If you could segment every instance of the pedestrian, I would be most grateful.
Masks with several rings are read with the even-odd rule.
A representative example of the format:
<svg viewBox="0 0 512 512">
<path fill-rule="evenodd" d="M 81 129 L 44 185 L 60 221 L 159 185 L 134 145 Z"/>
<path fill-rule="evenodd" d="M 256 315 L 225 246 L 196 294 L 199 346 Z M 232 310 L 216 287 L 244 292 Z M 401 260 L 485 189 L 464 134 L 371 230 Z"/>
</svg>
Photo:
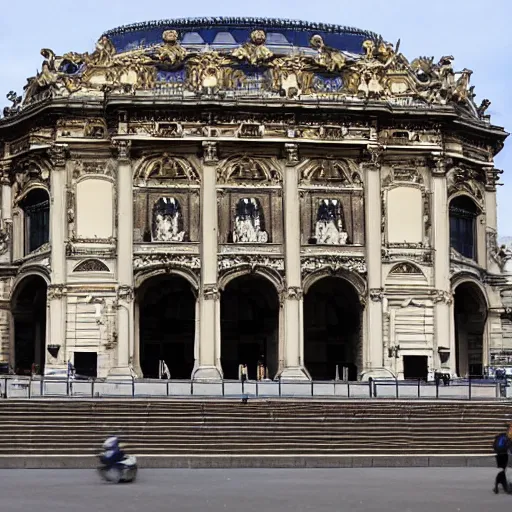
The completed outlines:
<svg viewBox="0 0 512 512">
<path fill-rule="evenodd" d="M 495 494 L 499 494 L 499 485 L 502 485 L 504 491 L 508 493 L 508 484 L 506 475 L 506 471 L 509 457 L 508 453 L 511 445 L 510 440 L 510 436 L 512 433 L 512 427 L 508 427 L 508 432 L 503 432 L 497 435 L 495 438 L 493 447 L 496 454 L 496 460 L 497 468 L 501 470 L 496 476 L 494 488 L 493 490 Z"/>
</svg>

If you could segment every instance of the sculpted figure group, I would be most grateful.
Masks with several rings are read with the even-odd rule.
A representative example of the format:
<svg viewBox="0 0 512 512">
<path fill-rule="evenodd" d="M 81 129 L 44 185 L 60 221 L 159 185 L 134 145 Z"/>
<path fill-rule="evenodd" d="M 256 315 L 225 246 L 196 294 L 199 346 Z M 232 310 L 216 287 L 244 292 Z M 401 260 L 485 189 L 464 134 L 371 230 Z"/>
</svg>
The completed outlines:
<svg viewBox="0 0 512 512">
<path fill-rule="evenodd" d="M 410 63 L 399 51 L 399 43 L 395 46 L 382 41 L 367 40 L 363 44 L 363 55 L 345 54 L 326 45 L 319 33 L 310 38 L 310 46 L 317 54 L 276 55 L 266 45 L 266 33 L 258 28 L 251 33 L 250 40 L 232 51 L 187 51 L 180 43 L 177 30 L 165 30 L 160 44 L 119 53 L 108 37 L 102 36 L 91 54 L 68 53 L 60 57 L 47 48 L 40 51 L 44 59 L 40 73 L 28 81 L 21 107 L 36 100 L 44 91 L 59 95 L 84 94 L 97 89 L 115 93 L 123 93 L 154 88 L 166 74 L 184 78 L 164 81 L 169 87 L 180 86 L 186 95 L 215 95 L 231 90 L 255 88 L 261 93 L 278 95 L 289 98 L 311 95 L 322 96 L 328 88 L 321 86 L 322 82 L 339 78 L 340 87 L 328 94 L 368 100 L 407 98 L 422 102 L 445 104 L 451 102 L 466 106 L 475 117 L 482 117 L 489 103 L 486 99 L 478 108 L 473 102 L 475 94 L 469 84 L 472 71 L 465 69 L 457 74 L 452 67 L 453 56 L 443 56 L 436 65 L 433 58 L 420 57 Z M 16 94 L 11 93 L 13 106 L 7 109 L 6 115 L 15 115 L 21 105 Z"/>
</svg>

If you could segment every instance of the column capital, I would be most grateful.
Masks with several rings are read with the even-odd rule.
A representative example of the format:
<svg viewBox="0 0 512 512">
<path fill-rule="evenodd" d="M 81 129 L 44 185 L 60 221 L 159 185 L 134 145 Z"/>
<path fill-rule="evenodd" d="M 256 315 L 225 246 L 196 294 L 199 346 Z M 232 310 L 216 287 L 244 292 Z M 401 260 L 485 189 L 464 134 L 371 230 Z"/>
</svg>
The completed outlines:
<svg viewBox="0 0 512 512">
<path fill-rule="evenodd" d="M 132 302 L 134 299 L 134 290 L 132 286 L 126 285 L 119 285 L 117 291 L 117 296 L 118 300 L 122 300 L 126 302 Z"/>
<path fill-rule="evenodd" d="M 118 162 L 128 163 L 130 160 L 130 153 L 132 144 L 131 140 L 116 139 L 112 141 L 112 145 L 115 150 L 117 150 L 117 158 Z"/>
<path fill-rule="evenodd" d="M 441 303 L 449 305 L 453 302 L 453 293 L 443 290 L 435 290 L 433 297 L 433 301 L 435 305 Z"/>
<path fill-rule="evenodd" d="M 446 174 L 449 167 L 453 164 L 453 160 L 450 158 L 445 156 L 444 152 L 432 152 L 431 156 L 433 164 L 431 171 L 434 177 L 444 177 Z"/>
<path fill-rule="evenodd" d="M 303 289 L 300 287 L 295 286 L 291 286 L 281 291 L 280 296 L 280 301 L 282 304 L 286 300 L 295 300 L 299 301 L 303 299 Z"/>
<path fill-rule="evenodd" d="M 385 150 L 385 147 L 380 144 L 368 144 L 364 151 L 364 158 L 361 163 L 362 166 L 370 170 L 379 170 L 382 164 L 382 161 Z"/>
<path fill-rule="evenodd" d="M 369 298 L 370 298 L 372 302 L 380 302 L 383 300 L 384 296 L 384 289 L 382 288 L 373 288 L 369 289 Z"/>
<path fill-rule="evenodd" d="M 5 161 L 0 161 L 0 185 L 11 185 L 10 178 L 11 165 L 11 161 L 9 160 L 3 160 Z"/>
<path fill-rule="evenodd" d="M 204 162 L 210 164 L 218 162 L 219 158 L 218 157 L 218 143 L 213 141 L 203 141 L 202 144 L 203 152 L 203 156 Z"/>
<path fill-rule="evenodd" d="M 69 154 L 69 150 L 68 145 L 62 144 L 53 144 L 48 150 L 48 155 L 51 161 L 54 168 L 60 168 L 64 167 L 66 163 L 66 159 L 68 158 Z"/>
<path fill-rule="evenodd" d="M 203 287 L 202 292 L 202 296 L 204 300 L 220 300 L 220 292 L 217 286 L 218 285 L 210 284 L 204 284 Z"/>
<path fill-rule="evenodd" d="M 47 300 L 49 301 L 57 299 L 62 299 L 67 293 L 67 289 L 66 285 L 60 284 L 52 284 L 48 286 L 47 295 Z"/>
<path fill-rule="evenodd" d="M 285 143 L 286 165 L 289 166 L 295 166 L 300 162 L 299 153 L 299 143 Z"/>
</svg>

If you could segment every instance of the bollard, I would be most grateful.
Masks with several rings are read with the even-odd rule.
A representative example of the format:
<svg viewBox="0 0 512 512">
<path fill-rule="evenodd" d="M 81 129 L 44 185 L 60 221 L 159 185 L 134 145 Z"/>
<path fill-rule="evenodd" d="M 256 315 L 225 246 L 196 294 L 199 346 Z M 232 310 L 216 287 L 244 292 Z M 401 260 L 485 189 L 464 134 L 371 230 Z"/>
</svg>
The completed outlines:
<svg viewBox="0 0 512 512">
<path fill-rule="evenodd" d="M 40 396 L 43 397 L 44 395 L 44 376 L 41 376 L 40 385 Z"/>
<path fill-rule="evenodd" d="M 95 379 L 93 376 L 91 383 L 91 398 L 94 398 Z"/>
<path fill-rule="evenodd" d="M 311 390 L 310 390 L 312 398 L 314 395 L 314 382 L 315 381 L 311 380 Z"/>
<path fill-rule="evenodd" d="M 132 398 L 136 397 L 135 396 L 135 380 L 133 376 L 132 377 Z"/>
<path fill-rule="evenodd" d="M 4 398 L 7 398 L 8 397 L 7 388 L 7 376 L 4 380 Z"/>
<path fill-rule="evenodd" d="M 28 399 L 31 399 L 31 391 L 32 377 L 32 373 L 29 378 L 28 395 Z"/>
<path fill-rule="evenodd" d="M 373 397 L 372 390 L 372 379 L 373 381 L 372 377 L 369 377 L 368 381 L 369 389 L 369 397 L 371 398 Z"/>
<path fill-rule="evenodd" d="M 398 379 L 395 379 L 396 393 L 396 397 L 398 400 L 399 396 L 399 388 Z"/>
<path fill-rule="evenodd" d="M 347 398 L 350 398 L 350 382 L 351 381 L 347 380 Z"/>
<path fill-rule="evenodd" d="M 417 390 L 418 392 L 417 395 L 419 399 L 421 394 L 420 390 L 421 388 L 420 389 L 421 383 L 421 379 L 418 379 L 418 383 Z"/>
<path fill-rule="evenodd" d="M 439 396 L 439 386 L 440 380 L 438 379 L 437 378 L 435 382 L 436 388 L 436 397 L 438 400 Z"/>
<path fill-rule="evenodd" d="M 281 397 L 281 376 L 279 376 L 278 383 L 278 387 L 279 397 Z"/>
<path fill-rule="evenodd" d="M 194 382 L 195 381 L 191 380 L 191 395 L 195 394 L 194 393 L 193 386 Z"/>
<path fill-rule="evenodd" d="M 70 390 L 70 388 L 69 373 L 66 381 L 66 395 L 69 396 Z"/>
<path fill-rule="evenodd" d="M 256 379 L 256 385 L 255 383 L 256 393 L 256 397 L 260 396 L 259 395 L 258 379 Z"/>
<path fill-rule="evenodd" d="M 468 381 L 468 399 L 471 400 L 472 398 L 472 391 L 471 380 L 471 376 L 469 376 Z"/>
<path fill-rule="evenodd" d="M 169 396 L 169 386 L 170 382 L 171 381 L 167 380 L 166 387 L 166 396 Z"/>
</svg>

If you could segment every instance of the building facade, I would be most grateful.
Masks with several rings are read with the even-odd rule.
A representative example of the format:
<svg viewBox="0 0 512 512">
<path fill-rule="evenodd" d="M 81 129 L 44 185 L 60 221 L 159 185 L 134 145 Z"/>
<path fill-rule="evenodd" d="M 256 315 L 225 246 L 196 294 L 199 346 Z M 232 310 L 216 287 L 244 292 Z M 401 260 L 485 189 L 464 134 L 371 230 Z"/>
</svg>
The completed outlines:
<svg viewBox="0 0 512 512">
<path fill-rule="evenodd" d="M 22 96 L 12 93 L 0 125 L 1 209 L 0 252 L 0 354 L 18 373 L 64 368 L 70 360 L 79 372 L 100 377 L 157 377 L 164 360 L 173 378 L 200 379 L 238 378 L 239 364 L 247 364 L 250 378 L 263 366 L 269 378 L 334 379 L 337 366 L 350 380 L 393 374 L 400 378 L 425 377 L 438 370 L 461 376 L 480 375 L 512 346 L 508 336 L 507 281 L 504 271 L 510 254 L 497 246 L 496 187 L 500 172 L 492 163 L 508 135 L 485 114 L 489 100 L 476 104 L 469 70 L 454 70 L 451 55 L 437 61 L 422 57 L 411 62 L 376 34 L 344 27 L 277 20 L 208 18 L 139 24 L 105 32 L 93 53 L 57 55 L 44 48 L 41 72 L 29 80 Z"/>
</svg>

